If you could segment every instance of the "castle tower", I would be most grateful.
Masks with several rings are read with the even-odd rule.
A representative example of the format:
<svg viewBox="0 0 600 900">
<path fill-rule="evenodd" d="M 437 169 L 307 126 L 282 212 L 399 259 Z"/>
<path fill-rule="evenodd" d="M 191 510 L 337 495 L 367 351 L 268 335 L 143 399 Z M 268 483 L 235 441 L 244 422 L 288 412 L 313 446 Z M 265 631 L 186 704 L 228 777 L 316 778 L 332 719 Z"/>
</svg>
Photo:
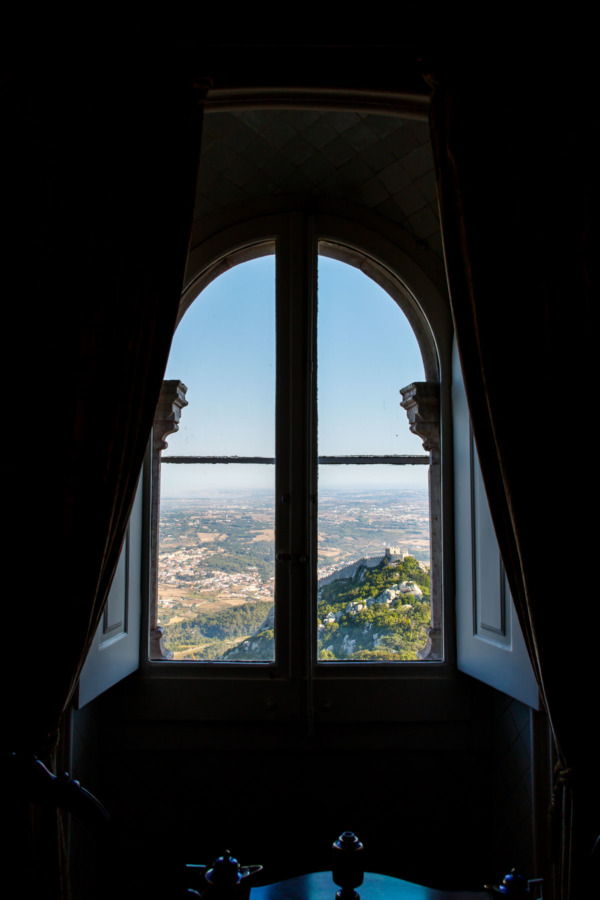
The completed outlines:
<svg viewBox="0 0 600 900">
<path fill-rule="evenodd" d="M 398 547 L 392 546 L 387 548 L 386 546 L 384 556 L 386 560 L 397 560 L 402 561 L 407 554 Z"/>
</svg>

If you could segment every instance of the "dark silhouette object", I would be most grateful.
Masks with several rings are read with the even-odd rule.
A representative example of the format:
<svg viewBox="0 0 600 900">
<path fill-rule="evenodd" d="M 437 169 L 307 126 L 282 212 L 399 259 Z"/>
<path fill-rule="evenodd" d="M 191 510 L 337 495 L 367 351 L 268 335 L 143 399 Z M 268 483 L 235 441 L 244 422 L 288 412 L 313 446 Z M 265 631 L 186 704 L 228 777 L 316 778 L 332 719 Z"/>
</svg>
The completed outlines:
<svg viewBox="0 0 600 900">
<path fill-rule="evenodd" d="M 185 897 L 201 896 L 209 900 L 248 900 L 250 889 L 250 878 L 262 870 L 262 865 L 241 866 L 227 849 L 222 856 L 217 858 L 211 867 L 199 864 L 189 864 L 185 865 L 186 888 Z"/>
<path fill-rule="evenodd" d="M 9 782 L 14 797 L 30 802 L 56 807 L 74 815 L 100 840 L 105 840 L 108 836 L 110 828 L 110 816 L 99 801 L 75 779 L 65 772 L 54 776 L 40 760 L 32 755 L 24 755 L 12 752 L 9 756 Z"/>
<path fill-rule="evenodd" d="M 358 900 L 359 896 L 355 889 L 363 883 L 364 873 L 364 846 L 352 832 L 346 830 L 334 843 L 332 849 L 332 874 L 333 880 L 341 889 L 335 893 L 337 900 Z"/>
<path fill-rule="evenodd" d="M 513 868 L 509 873 L 505 875 L 500 885 L 485 885 L 485 889 L 491 892 L 495 898 L 499 898 L 503 897 L 507 900 L 526 900 L 531 896 L 529 888 L 529 883 L 526 878 Z"/>
</svg>

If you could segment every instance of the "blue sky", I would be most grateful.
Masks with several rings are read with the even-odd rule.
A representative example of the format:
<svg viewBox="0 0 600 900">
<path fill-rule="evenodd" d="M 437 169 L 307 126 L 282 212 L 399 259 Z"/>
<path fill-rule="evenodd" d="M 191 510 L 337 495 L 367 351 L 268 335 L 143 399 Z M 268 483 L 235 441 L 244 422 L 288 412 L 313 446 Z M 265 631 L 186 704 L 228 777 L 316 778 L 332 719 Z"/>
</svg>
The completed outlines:
<svg viewBox="0 0 600 900">
<path fill-rule="evenodd" d="M 169 437 L 167 455 L 245 455 L 274 456 L 275 430 L 275 257 L 264 257 L 236 266 L 211 283 L 188 309 L 175 335 L 165 378 L 178 378 L 186 384 L 189 404 L 183 411 L 179 432 Z M 412 381 L 424 379 L 423 365 L 416 339 L 402 311 L 386 292 L 353 266 L 319 256 L 318 327 L 318 401 L 320 454 L 389 454 L 424 453 L 420 440 L 409 433 L 406 414 L 401 408 L 399 389 Z M 192 496 L 206 492 L 207 487 L 271 486 L 274 478 L 271 466 L 184 466 L 162 465 L 163 497 Z M 321 466 L 320 485 L 341 487 L 395 484 L 399 487 L 426 486 L 426 467 L 382 468 Z"/>
</svg>

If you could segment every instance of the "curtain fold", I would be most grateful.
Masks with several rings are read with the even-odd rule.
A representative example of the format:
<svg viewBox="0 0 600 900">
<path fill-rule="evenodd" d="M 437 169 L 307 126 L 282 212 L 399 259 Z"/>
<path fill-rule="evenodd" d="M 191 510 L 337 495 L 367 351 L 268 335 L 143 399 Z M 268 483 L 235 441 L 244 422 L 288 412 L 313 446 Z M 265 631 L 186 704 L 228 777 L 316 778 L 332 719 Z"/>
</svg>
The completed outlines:
<svg viewBox="0 0 600 900">
<path fill-rule="evenodd" d="M 573 857 L 580 893 L 599 810 L 597 759 L 588 737 L 590 722 L 577 699 L 589 692 L 597 698 L 599 677 L 587 636 L 597 633 L 598 607 L 592 600 L 594 532 L 590 502 L 598 475 L 582 450 L 595 380 L 596 336 L 592 327 L 590 283 L 590 213 L 592 92 L 584 61 L 537 49 L 526 54 L 506 45 L 500 52 L 466 53 L 431 60 L 432 109 L 431 126 L 437 173 L 443 238 L 454 322 L 476 444 L 492 514 L 514 601 L 565 771 L 570 770 L 576 845 Z M 568 882 L 561 893 L 571 896 Z"/>
<path fill-rule="evenodd" d="M 101 53 L 55 58 L 13 71 L 3 84 L 12 157 L 5 171 L 12 202 L 8 219 L 13 280 L 8 291 L 17 316 L 10 331 L 20 359 L 13 383 L 28 414 L 19 425 L 17 461 L 11 472 L 20 492 L 13 530 L 12 564 L 19 573 L 21 605 L 15 610 L 7 664 L 13 674 L 5 714 L 8 749 L 37 754 L 50 763 L 60 720 L 69 703 L 100 617 L 119 557 L 160 390 L 178 310 L 192 222 L 205 90 L 178 56 L 128 53 L 122 57 L 109 45 Z M 48 896 L 62 892 L 46 858 L 40 880 Z M 39 843 L 48 857 L 48 829 Z M 35 839 L 27 852 L 35 857 Z"/>
</svg>

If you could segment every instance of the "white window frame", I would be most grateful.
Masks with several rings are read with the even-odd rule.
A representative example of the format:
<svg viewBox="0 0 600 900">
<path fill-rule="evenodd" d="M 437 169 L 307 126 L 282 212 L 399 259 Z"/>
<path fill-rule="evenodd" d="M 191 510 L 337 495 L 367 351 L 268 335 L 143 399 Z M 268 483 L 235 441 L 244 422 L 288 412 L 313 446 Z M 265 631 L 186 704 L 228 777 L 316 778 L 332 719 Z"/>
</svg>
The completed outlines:
<svg viewBox="0 0 600 900">
<path fill-rule="evenodd" d="M 102 617 L 81 672 L 74 701 L 75 708 L 81 708 L 127 676 L 138 670 L 140 663 L 140 633 L 148 589 L 148 556 L 145 537 L 147 516 L 144 503 L 149 496 L 150 457 L 147 452 L 139 479 L 122 549 Z"/>
<path fill-rule="evenodd" d="M 453 352 L 453 404 L 454 426 L 456 589 L 455 597 L 457 648 L 457 665 L 460 670 L 535 709 L 539 709 L 539 691 L 515 610 L 492 521 L 473 436 L 458 351 L 454 341 Z"/>
</svg>

